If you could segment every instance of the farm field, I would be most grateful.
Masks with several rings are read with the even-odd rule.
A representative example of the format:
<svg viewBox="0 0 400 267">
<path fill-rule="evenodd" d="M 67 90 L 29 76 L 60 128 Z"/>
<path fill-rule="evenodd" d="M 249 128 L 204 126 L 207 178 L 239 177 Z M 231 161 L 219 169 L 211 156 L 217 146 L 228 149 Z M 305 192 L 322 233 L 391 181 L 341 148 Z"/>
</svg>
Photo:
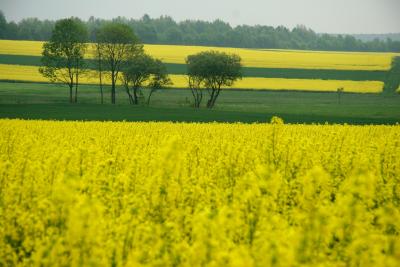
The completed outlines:
<svg viewBox="0 0 400 267">
<path fill-rule="evenodd" d="M 185 59 L 187 55 L 211 49 L 231 53 L 236 53 L 242 57 L 244 67 L 243 72 L 244 78 L 233 85 L 235 89 L 295 90 L 316 91 L 335 91 L 342 86 L 345 92 L 370 93 L 382 93 L 383 84 L 393 56 L 398 54 L 391 53 L 328 52 L 291 50 L 266 50 L 185 46 L 159 45 L 145 45 L 145 51 L 151 55 L 162 59 L 167 65 L 168 71 L 172 74 L 173 88 L 187 88 Z M 13 81 L 27 81 L 42 82 L 47 81 L 36 71 L 39 65 L 42 46 L 43 42 L 31 41 L 14 41 L 0 40 L 0 80 Z M 83 83 L 96 83 L 95 74 L 83 79 Z M 88 62 L 92 61 L 88 52 Z"/>
<path fill-rule="evenodd" d="M 259 89 L 280 90 L 293 90 L 320 91 L 336 91 L 337 88 L 343 87 L 346 92 L 371 93 L 378 93 L 382 92 L 383 86 L 383 82 L 379 81 L 369 81 L 327 80 L 305 79 L 292 79 L 246 77 L 235 83 L 234 88 L 239 89 L 251 89 L 255 90 Z M 40 74 L 37 66 L 27 66 L 0 64 L 0 80 L 36 82 L 47 82 L 48 80 Z M 186 88 L 188 83 L 185 75 L 171 75 L 171 79 L 173 83 L 172 88 Z M 94 70 L 91 74 L 81 79 L 81 83 L 92 84 L 98 84 Z M 111 80 L 105 80 L 104 84 L 111 84 Z"/>
<path fill-rule="evenodd" d="M 217 124 L 98 122 L 69 122 L 6 120 L 0 121 L 0 249 L 0 266 L 134 266 L 138 265 L 163 266 L 391 266 L 398 266 L 400 259 L 399 221 L 400 126 L 286 125 L 276 118 L 269 124 Z"/>
<path fill-rule="evenodd" d="M 272 116 L 277 115 L 292 123 L 318 123 L 383 124 L 394 124 L 400 121 L 400 95 L 372 94 L 343 94 L 339 104 L 337 93 L 264 90 L 253 91 L 249 90 L 226 90 L 221 93 L 221 97 L 213 110 L 203 109 L 193 109 L 191 102 L 192 95 L 189 90 L 181 89 L 168 89 L 157 92 L 152 96 L 150 106 L 143 105 L 135 106 L 129 105 L 125 91 L 121 88 L 117 88 L 117 106 L 108 104 L 100 105 L 100 97 L 98 85 L 84 85 L 80 86 L 78 104 L 71 105 L 67 103 L 67 88 L 58 85 L 33 83 L 10 83 L 2 82 L 0 86 L 0 118 L 11 118 L 73 120 L 163 121 L 240 122 L 262 122 L 269 121 Z M 109 103 L 110 89 L 105 87 L 105 103 Z M 144 95 L 148 96 L 148 92 L 144 89 Z"/>
<path fill-rule="evenodd" d="M 284 68 L 269 68 L 247 67 L 243 67 L 243 77 L 250 77 L 273 78 L 287 78 L 310 79 L 347 80 L 374 81 L 384 81 L 386 77 L 387 71 L 371 70 L 373 71 L 363 70 L 349 70 L 327 69 L 316 69 L 308 70 L 310 69 Z M 0 54 L 0 64 L 28 66 L 41 66 L 41 56 L 14 55 L 8 55 Z M 169 63 L 165 63 L 168 73 L 173 74 L 183 75 L 187 73 L 187 68 L 185 64 Z M 86 59 L 87 64 L 89 69 L 93 70 L 95 69 L 94 60 L 92 59 Z"/>
<path fill-rule="evenodd" d="M 395 10 L 399 10 L 399 3 L 383 1 L 361 5 L 342 4 L 335 0 L 328 4 L 306 1 L 259 1 L 255 3 L 215 1 L 211 4 L 188 0 L 173 5 L 156 1 L 86 1 L 77 2 L 44 0 L 40 4 L 18 1 L 0 2 L 0 267 L 330 267 L 400 267 L 400 34 Z"/>
<path fill-rule="evenodd" d="M 159 45 L 152 45 L 146 44 L 144 47 L 146 52 L 153 56 L 161 59 L 166 63 L 171 63 L 184 64 L 186 56 L 203 51 L 212 50 L 216 50 L 231 53 L 235 53 L 241 56 L 245 67 L 282 68 L 330 69 L 353 70 L 389 70 L 392 57 L 399 54 L 394 53 L 340 52 L 331 52 L 292 50 L 265 50 L 234 48 L 213 47 L 195 46 Z M 16 55 L 41 56 L 43 42 L 35 41 L 26 41 L 0 40 L 0 54 L 7 55 Z M 89 59 L 93 53 L 88 52 Z"/>
</svg>

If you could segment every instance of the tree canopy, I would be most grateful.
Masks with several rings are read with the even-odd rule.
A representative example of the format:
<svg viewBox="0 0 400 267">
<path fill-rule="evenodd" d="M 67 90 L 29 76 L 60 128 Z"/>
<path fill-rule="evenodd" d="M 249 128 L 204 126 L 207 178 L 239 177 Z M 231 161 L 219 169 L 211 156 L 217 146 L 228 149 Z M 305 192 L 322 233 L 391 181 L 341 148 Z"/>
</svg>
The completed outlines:
<svg viewBox="0 0 400 267">
<path fill-rule="evenodd" d="M 206 51 L 193 55 L 189 55 L 186 60 L 188 69 L 189 83 L 189 87 L 193 87 L 194 80 L 199 90 L 202 87 L 206 89 L 210 97 L 207 103 L 207 108 L 213 108 L 222 88 L 228 86 L 232 86 L 234 82 L 242 78 L 241 67 L 241 60 L 240 56 L 217 51 Z"/>
<path fill-rule="evenodd" d="M 86 70 L 86 65 L 84 60 L 84 56 L 87 46 L 87 30 L 85 25 L 77 18 L 70 18 L 57 21 L 49 42 L 47 42 L 43 45 L 42 60 L 42 67 L 38 68 L 41 74 L 52 82 L 60 82 L 69 86 L 70 94 L 70 102 L 77 102 L 78 87 L 79 83 L 79 78 Z M 75 85 L 75 96 L 73 100 L 73 88 Z"/>
<path fill-rule="evenodd" d="M 399 56 L 395 56 L 392 60 L 391 67 L 386 76 L 385 84 L 384 85 L 383 92 L 387 94 L 400 93 L 400 58 Z"/>
<path fill-rule="evenodd" d="M 7 22 L 5 17 L 2 11 L 0 9 L 0 39 L 5 39 L 7 35 Z"/>
<path fill-rule="evenodd" d="M 129 61 L 129 59 L 134 57 L 138 54 L 143 53 L 143 46 L 140 44 L 138 39 L 131 28 L 125 24 L 115 22 L 105 24 L 97 31 L 96 40 L 98 60 L 99 61 L 104 63 L 102 65 L 106 66 L 111 79 L 111 103 L 115 104 L 116 100 L 116 84 L 120 73 L 125 63 Z"/>
<path fill-rule="evenodd" d="M 130 58 L 123 70 L 122 81 L 124 85 L 129 98 L 131 104 L 138 104 L 138 94 L 140 89 L 145 86 L 149 88 L 150 91 L 147 103 L 149 103 L 151 95 L 157 90 L 162 88 L 167 85 L 172 84 L 168 76 L 165 65 L 158 59 L 156 59 L 144 53 L 142 53 Z"/>
</svg>

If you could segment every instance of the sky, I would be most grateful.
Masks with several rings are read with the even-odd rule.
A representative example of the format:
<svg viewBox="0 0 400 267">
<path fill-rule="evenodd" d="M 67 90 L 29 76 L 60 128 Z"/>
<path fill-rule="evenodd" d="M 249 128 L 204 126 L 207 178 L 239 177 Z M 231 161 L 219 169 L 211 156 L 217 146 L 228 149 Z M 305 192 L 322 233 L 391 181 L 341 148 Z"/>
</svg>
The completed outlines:
<svg viewBox="0 0 400 267">
<path fill-rule="evenodd" d="M 79 17 L 85 20 L 92 16 L 108 19 L 120 16 L 131 18 L 141 18 L 145 13 L 153 17 L 158 17 L 162 15 L 169 15 L 179 22 L 186 19 L 211 21 L 218 19 L 228 22 L 233 26 L 245 24 L 250 25 L 260 25 L 277 26 L 281 25 L 291 28 L 300 24 L 310 28 L 319 33 L 343 33 L 347 34 L 364 33 L 387 33 L 400 32 L 400 0 L 167 0 L 26 0 L 0 0 L 0 8 L 8 20 L 19 21 L 24 18 L 31 17 L 37 17 L 41 19 L 58 19 L 72 16 Z"/>
</svg>

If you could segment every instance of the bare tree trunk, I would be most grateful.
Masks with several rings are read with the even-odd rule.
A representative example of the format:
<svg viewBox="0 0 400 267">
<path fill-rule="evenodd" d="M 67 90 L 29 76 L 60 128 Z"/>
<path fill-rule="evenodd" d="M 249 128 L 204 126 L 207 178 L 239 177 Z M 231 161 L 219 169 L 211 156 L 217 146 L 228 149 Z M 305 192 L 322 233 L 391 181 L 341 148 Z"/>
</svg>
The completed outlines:
<svg viewBox="0 0 400 267">
<path fill-rule="evenodd" d="M 211 107 L 212 109 L 215 105 L 215 103 L 218 97 L 221 90 L 222 89 L 218 88 L 215 95 L 214 94 L 214 98 L 213 98 Z"/>
<path fill-rule="evenodd" d="M 196 89 L 195 88 L 191 88 L 191 92 L 193 96 L 194 100 L 194 107 L 197 108 L 199 107 L 198 94 Z"/>
<path fill-rule="evenodd" d="M 99 82 L 101 98 L 101 104 L 104 104 L 103 90 L 102 75 L 102 55 L 100 51 L 101 51 L 98 43 L 96 46 L 98 59 L 98 63 L 99 77 Z"/>
<path fill-rule="evenodd" d="M 99 84 L 100 88 L 101 100 L 101 104 L 105 103 L 104 102 L 103 91 L 102 74 L 102 68 L 100 60 L 99 61 Z"/>
<path fill-rule="evenodd" d="M 100 88 L 101 100 L 101 104 L 104 104 L 103 88 L 102 79 L 102 75 L 100 72 Z"/>
<path fill-rule="evenodd" d="M 217 99 L 219 95 L 221 90 L 221 86 L 220 86 L 216 88 L 211 89 L 213 90 L 212 91 L 209 101 L 208 99 L 207 107 L 209 108 L 213 108 Z"/>
<path fill-rule="evenodd" d="M 194 100 L 194 107 L 196 107 L 197 99 L 196 94 L 195 96 L 194 90 L 195 89 L 191 88 L 191 92 L 193 96 Z"/>
<path fill-rule="evenodd" d="M 131 92 L 130 94 L 130 90 L 131 89 L 127 88 L 126 89 L 129 99 L 130 104 L 133 104 L 134 101 L 133 100 Z"/>
<path fill-rule="evenodd" d="M 134 97 L 134 104 L 137 105 L 138 104 L 138 100 L 137 91 L 138 88 L 134 87 L 133 89 Z"/>
<path fill-rule="evenodd" d="M 147 100 L 147 105 L 148 107 L 150 103 L 150 99 L 154 91 L 151 89 L 150 88 L 150 92 Z"/>
<path fill-rule="evenodd" d="M 200 87 L 201 87 L 200 82 L 201 84 L 201 80 L 197 77 L 189 77 L 189 81 L 188 79 L 190 89 L 194 99 L 194 108 L 199 108 L 201 104 L 203 96 L 203 92 Z"/>
<path fill-rule="evenodd" d="M 207 103 L 207 108 L 212 108 L 213 104 L 213 101 L 215 93 L 216 90 L 213 88 L 211 93 L 210 98 Z"/>
<path fill-rule="evenodd" d="M 69 102 L 72 103 L 73 103 L 73 84 L 71 83 L 67 84 L 69 85 L 70 93 L 70 97 Z"/>
<path fill-rule="evenodd" d="M 76 75 L 75 90 L 75 98 L 74 102 L 77 103 L 78 88 L 78 72 Z"/>
<path fill-rule="evenodd" d="M 133 104 L 133 100 L 132 95 L 130 92 L 129 84 L 126 80 L 125 78 L 123 81 L 123 82 L 125 89 L 129 99 L 129 103 L 132 104 Z"/>
<path fill-rule="evenodd" d="M 116 71 L 112 70 L 111 75 L 112 84 L 111 93 L 111 103 L 114 104 L 115 104 L 115 72 Z"/>
<path fill-rule="evenodd" d="M 196 91 L 196 97 L 195 106 L 196 108 L 200 108 L 200 107 L 202 100 L 202 96 L 203 96 L 201 91 L 197 90 Z"/>
</svg>

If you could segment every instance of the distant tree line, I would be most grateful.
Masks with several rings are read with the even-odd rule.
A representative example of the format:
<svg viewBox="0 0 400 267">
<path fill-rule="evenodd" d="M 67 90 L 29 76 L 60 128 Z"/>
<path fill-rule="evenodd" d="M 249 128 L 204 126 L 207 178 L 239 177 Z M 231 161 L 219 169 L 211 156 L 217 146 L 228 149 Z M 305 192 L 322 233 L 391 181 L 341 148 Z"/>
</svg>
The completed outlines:
<svg viewBox="0 0 400 267">
<path fill-rule="evenodd" d="M 128 25 L 117 22 L 109 22 L 104 24 L 96 30 L 95 39 L 92 44 L 88 44 L 88 33 L 86 25 L 79 18 L 68 18 L 57 21 L 48 41 L 43 44 L 40 73 L 52 83 L 59 83 L 69 86 L 69 103 L 78 103 L 78 90 L 82 76 L 93 75 L 98 77 L 101 101 L 102 105 L 104 101 L 104 77 L 111 82 L 111 103 L 116 104 L 116 89 L 119 81 L 129 97 L 129 104 L 138 105 L 140 96 L 144 96 L 142 88 L 149 89 L 146 103 L 149 105 L 151 96 L 158 90 L 172 84 L 165 66 L 161 61 L 146 54 L 140 41 Z M 206 106 L 212 109 L 223 87 L 232 86 L 234 82 L 242 77 L 241 68 L 241 58 L 234 54 L 230 54 L 214 51 L 207 51 L 193 55 L 189 55 L 186 60 L 188 67 L 188 86 L 191 90 L 194 98 L 194 107 L 199 109 L 202 99 L 203 91 L 207 91 L 209 98 Z M 97 71 L 90 74 L 88 62 L 84 60 L 90 46 L 92 46 L 91 53 L 95 60 L 91 61 Z"/>
<path fill-rule="evenodd" d="M 220 20 L 210 22 L 195 20 L 186 20 L 178 23 L 168 16 L 162 16 L 158 18 L 150 18 L 147 14 L 139 19 L 129 19 L 122 17 L 114 18 L 112 22 L 128 25 L 143 43 L 154 44 L 204 45 L 209 46 L 221 46 L 249 48 L 290 49 L 352 51 L 365 51 L 400 52 L 400 42 L 389 39 L 383 40 L 376 38 L 372 41 L 364 42 L 350 35 L 317 34 L 312 30 L 301 25 L 296 27 L 291 30 L 282 26 L 275 27 L 258 25 L 254 26 L 243 25 L 234 27 Z M 50 39 L 53 28 L 54 29 L 55 21 L 45 20 L 40 20 L 36 18 L 30 18 L 24 19 L 17 23 L 6 21 L 4 15 L 0 10 L 0 39 L 27 40 L 41 40 L 46 41 Z M 84 23 L 88 30 L 88 40 L 94 42 L 96 38 L 96 33 L 102 26 L 110 21 L 92 17 Z"/>
</svg>

